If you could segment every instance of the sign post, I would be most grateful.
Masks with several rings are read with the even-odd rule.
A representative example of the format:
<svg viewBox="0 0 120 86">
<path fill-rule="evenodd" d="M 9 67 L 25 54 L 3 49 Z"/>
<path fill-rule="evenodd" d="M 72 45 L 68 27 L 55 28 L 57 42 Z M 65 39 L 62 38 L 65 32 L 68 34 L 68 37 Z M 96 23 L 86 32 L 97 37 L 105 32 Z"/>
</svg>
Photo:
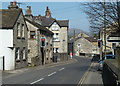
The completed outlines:
<svg viewBox="0 0 120 86">
<path fill-rule="evenodd" d="M 81 44 L 79 42 L 78 45 L 77 45 L 79 50 L 79 54 L 78 54 L 80 57 L 80 48 Z"/>
</svg>

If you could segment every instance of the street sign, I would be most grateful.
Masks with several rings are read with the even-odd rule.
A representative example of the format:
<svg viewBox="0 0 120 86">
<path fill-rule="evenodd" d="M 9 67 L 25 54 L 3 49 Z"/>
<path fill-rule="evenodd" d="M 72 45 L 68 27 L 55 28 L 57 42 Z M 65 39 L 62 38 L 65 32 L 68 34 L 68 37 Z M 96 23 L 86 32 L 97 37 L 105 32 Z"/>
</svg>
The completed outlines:
<svg viewBox="0 0 120 86">
<path fill-rule="evenodd" d="M 78 43 L 77 46 L 80 47 L 81 45 L 82 44 Z"/>
</svg>

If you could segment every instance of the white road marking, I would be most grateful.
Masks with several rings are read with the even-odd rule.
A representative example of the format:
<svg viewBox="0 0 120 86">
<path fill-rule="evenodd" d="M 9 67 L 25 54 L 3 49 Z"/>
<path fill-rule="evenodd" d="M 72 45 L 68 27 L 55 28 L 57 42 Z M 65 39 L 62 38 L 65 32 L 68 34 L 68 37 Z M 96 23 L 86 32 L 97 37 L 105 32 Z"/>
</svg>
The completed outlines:
<svg viewBox="0 0 120 86">
<path fill-rule="evenodd" d="M 50 74 L 47 76 L 51 76 L 57 72 L 54 72 Z"/>
<path fill-rule="evenodd" d="M 41 79 L 35 81 L 29 84 L 34 84 L 38 82 L 39 82 L 45 78 L 41 78 Z"/>
<path fill-rule="evenodd" d="M 66 68 L 63 68 L 59 69 L 59 71 L 61 71 L 65 69 Z"/>
</svg>

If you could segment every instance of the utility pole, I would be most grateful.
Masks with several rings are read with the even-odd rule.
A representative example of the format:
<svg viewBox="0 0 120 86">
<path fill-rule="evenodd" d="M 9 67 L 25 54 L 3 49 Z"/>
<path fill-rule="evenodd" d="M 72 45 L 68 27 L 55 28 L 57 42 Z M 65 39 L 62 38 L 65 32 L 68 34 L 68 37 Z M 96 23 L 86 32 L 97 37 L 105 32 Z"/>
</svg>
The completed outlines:
<svg viewBox="0 0 120 86">
<path fill-rule="evenodd" d="M 100 32 L 100 38 L 101 42 L 100 51 L 100 59 L 102 59 L 102 46 L 103 48 L 102 37 L 103 31 L 101 27 Z"/>
<path fill-rule="evenodd" d="M 102 59 L 102 52 L 103 42 L 102 44 L 103 38 L 102 36 L 103 32 L 103 28 L 100 28 L 100 38 L 101 42 L 100 51 L 100 59 Z M 102 23 L 102 18 L 100 16 L 100 23 Z"/>
<path fill-rule="evenodd" d="M 104 1 L 104 46 L 105 44 L 104 48 L 105 60 L 106 58 L 106 4 L 105 0 Z"/>
<path fill-rule="evenodd" d="M 73 41 L 74 39 L 73 44 L 73 55 L 75 55 L 74 45 L 75 43 L 75 31 L 74 29 L 74 34 Z"/>
<path fill-rule="evenodd" d="M 117 16 L 118 14 L 118 31 L 120 31 L 120 1 L 118 0 L 117 1 L 117 7 L 118 11 Z M 118 73 L 118 82 L 119 80 L 118 84 L 119 86 L 120 82 L 120 73 Z M 120 68 L 120 57 L 118 60 L 118 68 Z M 119 70 L 118 72 L 120 72 Z M 119 54 L 119 56 L 120 56 L 120 55 Z"/>
</svg>

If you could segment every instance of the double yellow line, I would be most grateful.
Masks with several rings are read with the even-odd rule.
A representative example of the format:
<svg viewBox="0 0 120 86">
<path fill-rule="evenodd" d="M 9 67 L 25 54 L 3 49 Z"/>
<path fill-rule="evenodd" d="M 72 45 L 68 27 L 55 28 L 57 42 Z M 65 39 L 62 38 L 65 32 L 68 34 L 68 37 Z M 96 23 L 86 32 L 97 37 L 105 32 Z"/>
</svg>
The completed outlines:
<svg viewBox="0 0 120 86">
<path fill-rule="evenodd" d="M 90 67 L 88 69 L 82 77 L 79 82 L 77 86 L 82 86 L 83 83 L 84 85 L 84 82 L 91 68 L 94 63 L 91 63 Z"/>
</svg>

